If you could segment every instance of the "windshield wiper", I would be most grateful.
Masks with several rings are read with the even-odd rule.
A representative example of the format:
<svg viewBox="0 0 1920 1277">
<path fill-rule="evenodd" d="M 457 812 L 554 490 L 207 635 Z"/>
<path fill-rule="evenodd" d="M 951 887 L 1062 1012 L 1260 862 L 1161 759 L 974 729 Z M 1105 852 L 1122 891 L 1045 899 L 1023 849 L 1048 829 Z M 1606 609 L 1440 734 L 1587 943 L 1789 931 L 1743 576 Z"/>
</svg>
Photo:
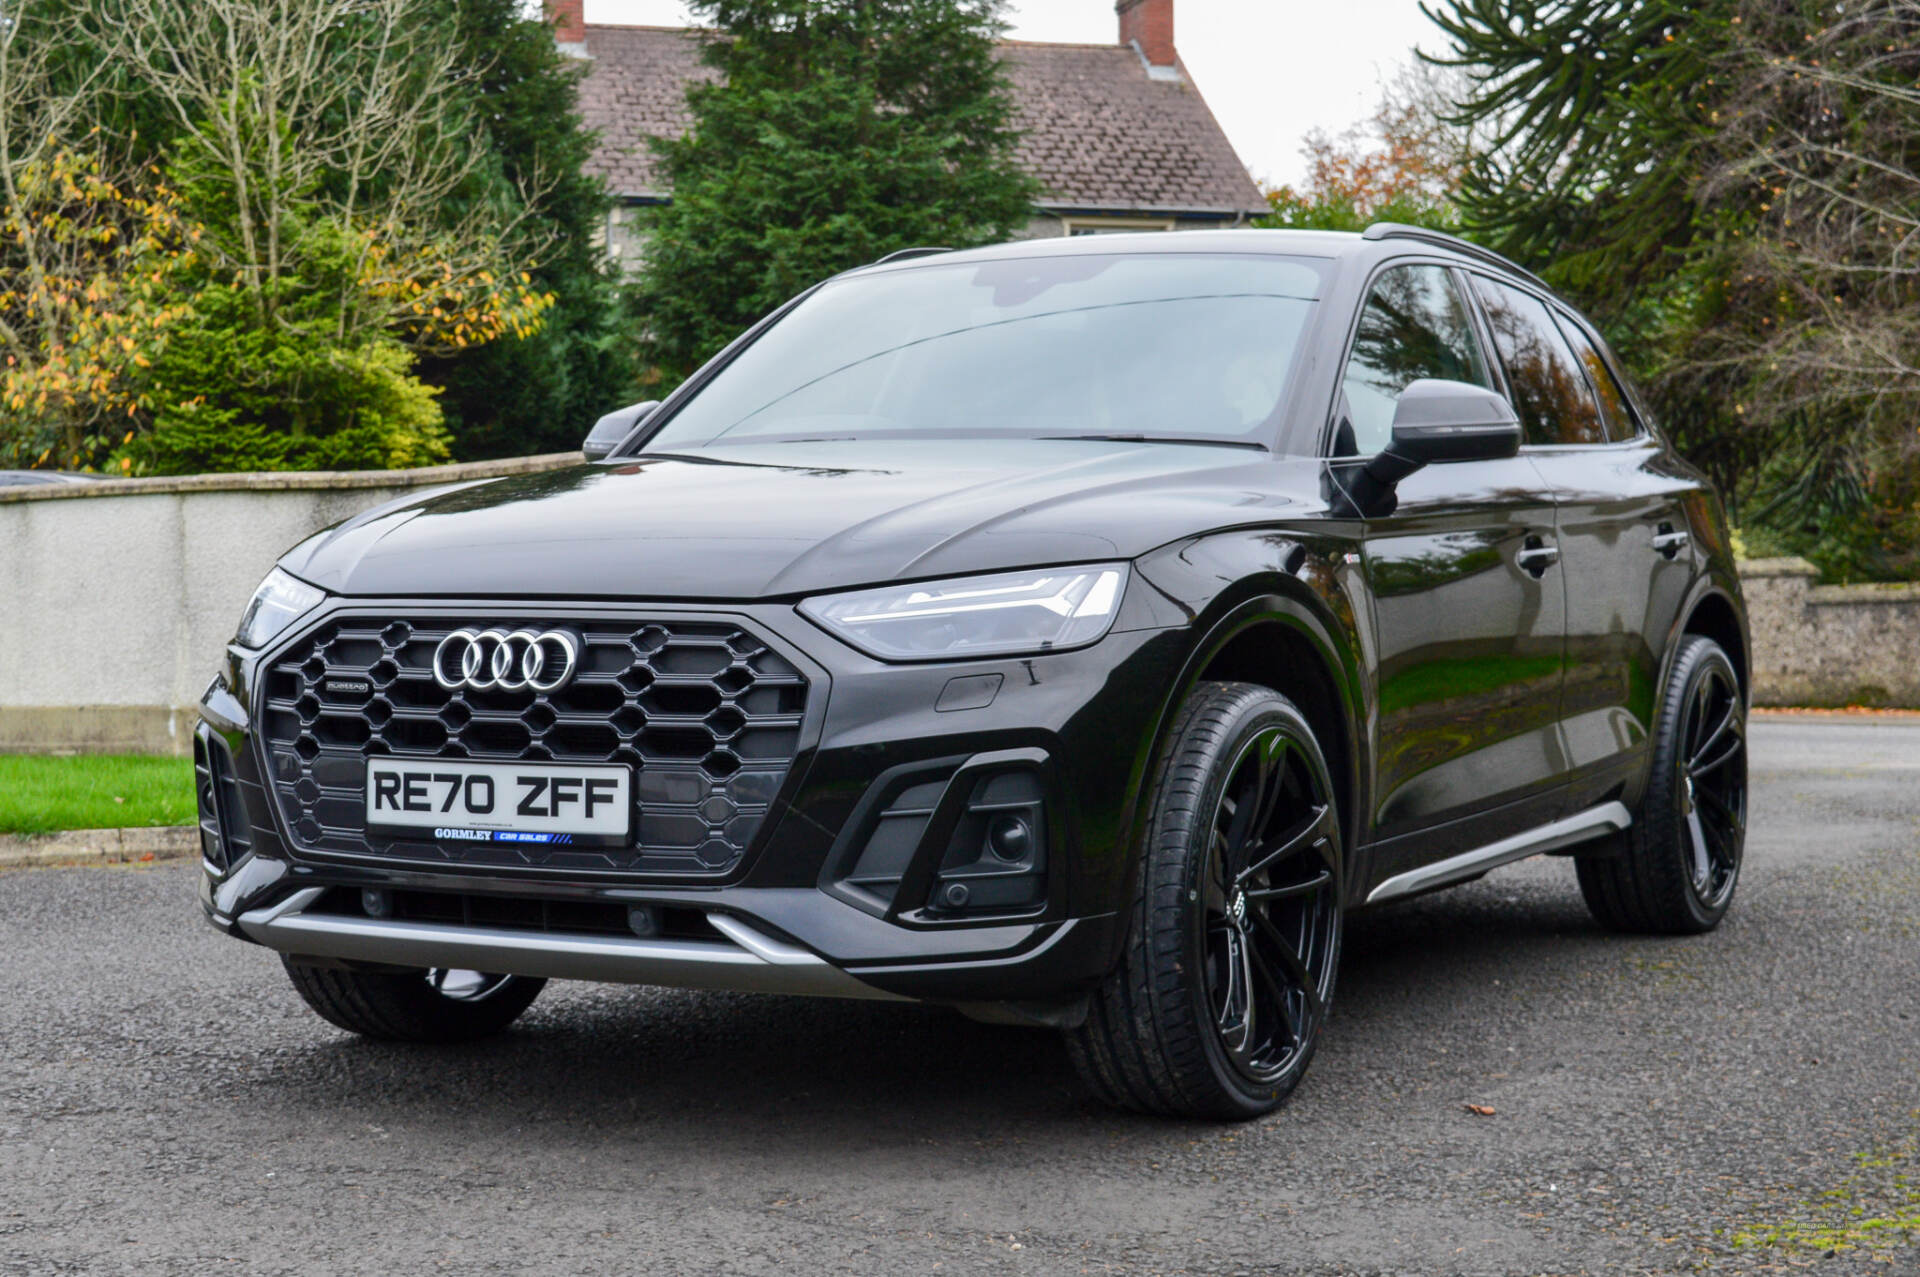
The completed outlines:
<svg viewBox="0 0 1920 1277">
<path fill-rule="evenodd" d="M 1191 445 L 1239 448 L 1267 451 L 1264 444 L 1248 440 L 1238 440 L 1199 436 L 1163 436 L 1134 433 L 1116 433 L 1112 434 L 1077 434 L 1039 437 L 1048 440 L 1082 441 Z"/>
</svg>

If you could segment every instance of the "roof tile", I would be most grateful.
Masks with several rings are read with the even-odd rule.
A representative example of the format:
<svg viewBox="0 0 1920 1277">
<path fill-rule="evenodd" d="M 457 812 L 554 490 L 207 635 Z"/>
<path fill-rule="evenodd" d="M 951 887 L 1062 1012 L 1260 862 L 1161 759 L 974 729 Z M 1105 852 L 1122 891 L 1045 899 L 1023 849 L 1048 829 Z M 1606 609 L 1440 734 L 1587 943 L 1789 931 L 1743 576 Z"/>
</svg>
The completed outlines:
<svg viewBox="0 0 1920 1277">
<path fill-rule="evenodd" d="M 1043 207 L 1123 211 L 1264 212 L 1266 204 L 1191 79 L 1153 78 L 1131 47 L 1003 42 L 1017 125 L 1023 132 L 1018 159 L 1041 182 Z M 645 140 L 650 136 L 680 136 L 691 122 L 683 93 L 688 82 L 717 74 L 699 62 L 704 33 L 690 29 L 587 25 L 586 45 L 591 61 L 579 94 L 580 112 L 600 140 L 587 167 L 621 197 L 667 196 L 667 181 Z"/>
</svg>

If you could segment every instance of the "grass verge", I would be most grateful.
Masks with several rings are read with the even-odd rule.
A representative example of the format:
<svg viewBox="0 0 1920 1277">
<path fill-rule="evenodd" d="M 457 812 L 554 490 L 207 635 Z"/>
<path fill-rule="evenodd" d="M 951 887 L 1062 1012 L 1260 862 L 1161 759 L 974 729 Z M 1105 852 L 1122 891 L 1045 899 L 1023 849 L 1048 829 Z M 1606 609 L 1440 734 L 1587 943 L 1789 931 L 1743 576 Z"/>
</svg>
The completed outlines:
<svg viewBox="0 0 1920 1277">
<path fill-rule="evenodd" d="M 196 818 L 191 759 L 122 755 L 85 755 L 54 757 L 31 755 L 0 755 L 0 834 L 46 833 L 60 830 L 193 824 Z"/>
</svg>

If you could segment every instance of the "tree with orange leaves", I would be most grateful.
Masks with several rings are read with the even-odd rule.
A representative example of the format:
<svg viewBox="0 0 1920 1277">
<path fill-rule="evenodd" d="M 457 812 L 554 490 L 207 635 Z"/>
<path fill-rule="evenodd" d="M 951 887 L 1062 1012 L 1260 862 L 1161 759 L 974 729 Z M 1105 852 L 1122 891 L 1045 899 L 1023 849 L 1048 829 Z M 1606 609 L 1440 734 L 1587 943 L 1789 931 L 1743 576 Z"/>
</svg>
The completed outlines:
<svg viewBox="0 0 1920 1277">
<path fill-rule="evenodd" d="M 156 181 L 145 191 L 104 174 L 101 158 L 55 150 L 3 168 L 7 200 L 0 208 L 0 458 L 0 465 L 78 468 L 89 464 L 142 426 L 152 405 L 145 392 L 144 373 L 187 308 L 168 288 L 169 273 L 190 251 L 195 231 L 182 218 L 175 193 Z"/>
<path fill-rule="evenodd" d="M 1386 87 L 1372 118 L 1332 137 L 1318 130 L 1308 133 L 1301 148 L 1309 169 L 1301 185 L 1281 185 L 1265 192 L 1274 211 L 1262 225 L 1302 229 L 1359 230 L 1376 221 L 1404 222 L 1456 231 L 1461 223 L 1455 202 L 1470 153 L 1480 139 L 1471 131 L 1446 121 L 1454 87 L 1444 71 L 1417 63 Z"/>
</svg>

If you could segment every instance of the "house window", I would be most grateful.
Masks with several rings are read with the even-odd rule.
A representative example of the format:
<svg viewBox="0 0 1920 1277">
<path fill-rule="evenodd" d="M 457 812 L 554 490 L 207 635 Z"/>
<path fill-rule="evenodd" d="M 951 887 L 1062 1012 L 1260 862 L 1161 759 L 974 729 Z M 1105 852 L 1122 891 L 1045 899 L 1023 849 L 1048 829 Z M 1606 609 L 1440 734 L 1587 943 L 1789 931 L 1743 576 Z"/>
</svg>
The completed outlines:
<svg viewBox="0 0 1920 1277">
<path fill-rule="evenodd" d="M 1138 232 L 1169 231 L 1174 229 L 1174 218 L 1082 217 L 1067 217 L 1062 219 L 1065 236 L 1079 236 Z"/>
</svg>

